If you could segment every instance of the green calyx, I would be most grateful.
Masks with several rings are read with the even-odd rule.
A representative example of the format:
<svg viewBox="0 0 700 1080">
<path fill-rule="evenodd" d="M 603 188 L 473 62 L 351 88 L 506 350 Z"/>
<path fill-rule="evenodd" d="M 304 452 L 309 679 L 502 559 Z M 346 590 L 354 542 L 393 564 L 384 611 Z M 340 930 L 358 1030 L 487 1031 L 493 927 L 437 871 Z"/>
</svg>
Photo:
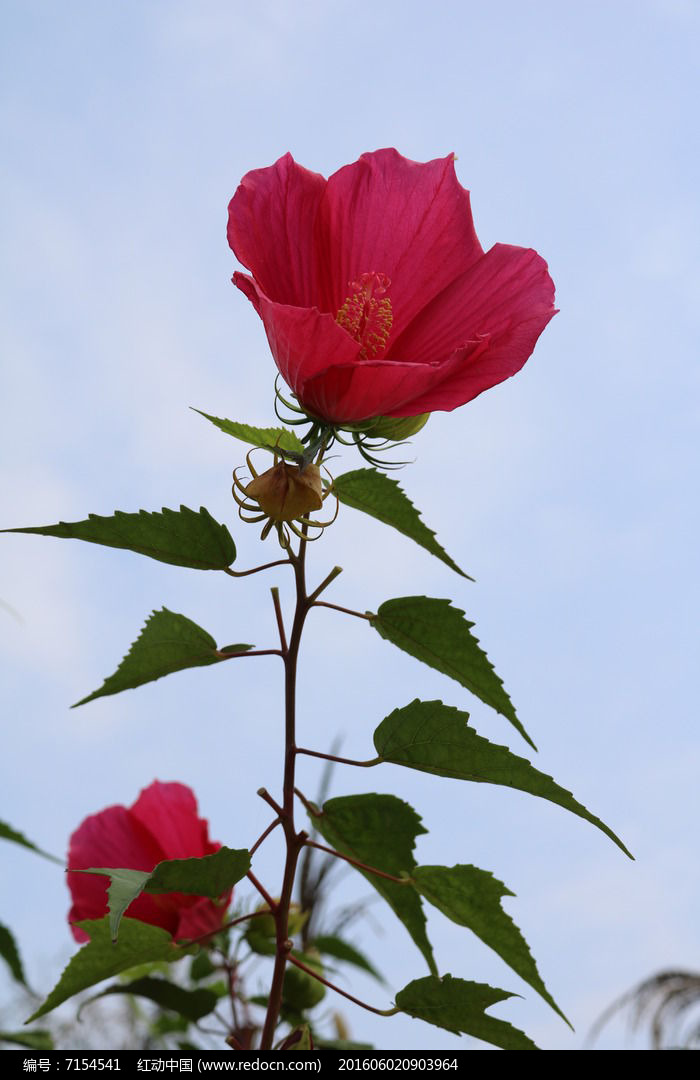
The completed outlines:
<svg viewBox="0 0 700 1080">
<path fill-rule="evenodd" d="M 414 416 L 398 417 L 378 416 L 357 424 L 342 425 L 345 430 L 354 431 L 361 433 L 371 438 L 378 438 L 394 442 L 409 438 L 418 433 L 425 425 L 430 417 L 430 413 L 425 413 Z"/>
</svg>

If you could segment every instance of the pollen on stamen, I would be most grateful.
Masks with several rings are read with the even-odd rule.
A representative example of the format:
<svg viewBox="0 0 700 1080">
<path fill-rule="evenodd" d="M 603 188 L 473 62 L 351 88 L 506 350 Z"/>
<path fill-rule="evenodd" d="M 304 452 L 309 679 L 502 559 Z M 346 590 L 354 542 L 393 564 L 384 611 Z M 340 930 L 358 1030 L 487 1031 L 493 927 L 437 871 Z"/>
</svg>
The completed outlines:
<svg viewBox="0 0 700 1080">
<path fill-rule="evenodd" d="M 391 283 L 386 274 L 374 272 L 364 273 L 348 284 L 354 292 L 346 298 L 335 319 L 361 346 L 360 359 L 373 358 L 385 348 L 390 334 L 393 320 L 391 300 L 386 294 Z"/>
</svg>

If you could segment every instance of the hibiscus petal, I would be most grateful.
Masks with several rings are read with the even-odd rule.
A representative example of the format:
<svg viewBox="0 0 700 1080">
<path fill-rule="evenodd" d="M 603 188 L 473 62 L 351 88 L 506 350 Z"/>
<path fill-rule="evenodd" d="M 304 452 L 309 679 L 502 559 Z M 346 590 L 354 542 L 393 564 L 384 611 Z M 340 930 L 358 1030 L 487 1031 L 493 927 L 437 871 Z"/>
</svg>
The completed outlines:
<svg viewBox="0 0 700 1080">
<path fill-rule="evenodd" d="M 162 783 L 155 780 L 149 787 L 143 790 L 129 812 L 132 818 L 146 826 L 158 842 L 164 853 L 161 857 L 167 859 L 198 857 L 218 851 L 221 845 L 212 843 L 208 837 L 208 822 L 198 817 L 196 799 L 191 789 L 181 783 Z"/>
<path fill-rule="evenodd" d="M 334 366 L 325 370 L 303 383 L 296 394 L 310 412 L 337 424 L 354 423 L 380 415 L 414 415 L 412 401 L 426 393 L 435 377 L 435 366 L 378 360 Z"/>
<path fill-rule="evenodd" d="M 496 342 L 523 321 L 540 320 L 543 328 L 554 313 L 554 286 L 545 261 L 534 250 L 498 243 L 457 280 L 453 282 L 428 304 L 398 338 L 393 339 L 387 357 L 418 363 L 445 360 L 457 350 L 487 334 Z M 528 353 L 506 374 L 514 374 L 528 358 Z"/>
<path fill-rule="evenodd" d="M 374 272 L 388 275 L 392 282 L 388 294 L 393 305 L 394 331 L 399 333 L 412 318 L 454 279 L 460 276 L 483 254 L 472 223 L 469 194 L 456 179 L 453 154 L 424 164 L 408 160 L 392 148 L 365 154 L 355 163 L 344 167 L 330 177 L 318 213 L 317 251 L 319 259 L 320 309 L 336 313 L 348 295 L 348 285 L 362 274 Z"/>
<path fill-rule="evenodd" d="M 230 245 L 240 262 L 250 270 L 265 293 L 280 303 L 311 307 L 318 302 L 313 245 L 314 223 L 318 206 L 326 185 L 325 178 L 296 164 L 290 154 L 286 154 L 272 166 L 249 172 L 243 179 L 229 205 L 227 237 Z"/>
<path fill-rule="evenodd" d="M 231 895 L 231 890 L 220 905 L 207 898 L 200 898 L 188 908 L 181 907 L 177 926 L 174 935 L 177 939 L 193 939 L 210 932 L 217 930 L 221 927 Z"/>
<path fill-rule="evenodd" d="M 280 373 L 297 397 L 306 380 L 336 364 L 352 363 L 357 361 L 361 346 L 338 324 L 333 316 L 319 312 L 317 308 L 304 308 L 278 304 L 271 301 L 248 275 L 235 273 L 233 281 L 252 302 L 263 321 L 271 350 Z"/>
<path fill-rule="evenodd" d="M 71 836 L 68 857 L 68 867 L 78 869 L 86 869 L 92 867 L 111 867 L 150 871 L 166 856 L 146 825 L 132 817 L 131 813 L 124 806 L 113 806 L 87 818 Z M 107 896 L 109 878 L 68 872 L 67 879 L 73 901 L 69 916 L 70 923 L 86 919 L 102 917 L 107 911 Z M 87 936 L 77 928 L 71 927 L 73 935 L 77 941 L 87 941 Z"/>
</svg>

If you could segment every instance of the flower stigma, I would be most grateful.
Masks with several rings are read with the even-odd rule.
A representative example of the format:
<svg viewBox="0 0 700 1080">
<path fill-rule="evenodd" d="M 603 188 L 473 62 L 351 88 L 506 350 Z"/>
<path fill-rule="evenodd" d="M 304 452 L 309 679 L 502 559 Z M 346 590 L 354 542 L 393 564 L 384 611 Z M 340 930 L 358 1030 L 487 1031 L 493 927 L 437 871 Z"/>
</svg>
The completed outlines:
<svg viewBox="0 0 700 1080">
<path fill-rule="evenodd" d="M 359 356 L 361 360 L 372 358 L 385 349 L 391 330 L 393 319 L 391 300 L 386 294 L 391 283 L 388 275 L 374 271 L 362 274 L 355 280 L 350 282 L 349 287 L 354 291 L 346 299 L 337 314 L 336 321 L 344 329 L 362 346 Z"/>
</svg>

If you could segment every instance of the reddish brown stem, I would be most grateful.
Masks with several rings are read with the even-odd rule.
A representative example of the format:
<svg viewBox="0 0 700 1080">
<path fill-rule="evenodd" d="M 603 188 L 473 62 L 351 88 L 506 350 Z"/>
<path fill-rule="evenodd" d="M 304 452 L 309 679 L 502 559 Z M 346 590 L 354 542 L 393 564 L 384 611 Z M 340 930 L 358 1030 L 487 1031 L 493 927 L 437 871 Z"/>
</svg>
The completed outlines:
<svg viewBox="0 0 700 1080">
<path fill-rule="evenodd" d="M 379 757 L 364 761 L 346 758 L 326 753 L 303 748 L 297 748 L 297 754 L 302 754 L 333 762 L 366 768 L 372 767 L 378 764 L 383 760 Z"/>
<path fill-rule="evenodd" d="M 244 922 L 261 916 L 271 914 L 267 911 L 255 911 L 235 918 L 223 924 L 218 928 L 201 935 L 191 940 L 188 944 L 199 944 L 207 941 L 222 932 Z"/>
<path fill-rule="evenodd" d="M 281 894 L 275 910 L 276 938 L 276 955 L 267 1011 L 260 1043 L 260 1050 L 268 1050 L 272 1048 L 281 1005 L 284 975 L 291 944 L 288 933 L 288 920 L 297 863 L 303 840 L 296 832 L 294 821 L 294 774 L 296 753 L 295 736 L 297 663 L 303 625 L 311 605 L 306 592 L 305 567 L 306 539 L 300 543 L 298 554 L 288 553 L 295 571 L 296 607 L 288 645 L 282 652 L 285 668 L 285 756 L 283 786 L 283 801 L 280 818 L 285 835 L 287 848 Z"/>
<path fill-rule="evenodd" d="M 330 989 L 351 1001 L 366 1010 L 381 1016 L 389 1016 L 397 1014 L 400 1011 L 397 1006 L 387 1010 L 382 1010 L 370 1005 L 338 987 L 327 980 L 316 971 L 299 960 L 293 954 L 288 957 L 290 963 L 302 970 Z"/>
<path fill-rule="evenodd" d="M 271 590 L 280 639 L 281 647 L 283 655 L 287 653 L 288 649 L 282 612 L 280 603 L 279 590 L 277 587 L 273 587 Z"/>
<path fill-rule="evenodd" d="M 402 885 L 410 884 L 409 879 L 405 878 L 400 878 L 380 870 L 342 853 L 336 850 L 306 838 L 305 846 L 312 847 L 325 853 L 346 861 L 357 868 L 363 871 Z"/>
<path fill-rule="evenodd" d="M 248 871 L 247 876 L 248 878 L 269 906 L 272 912 L 275 912 L 278 906 L 277 902 L 273 899 L 264 887 L 255 876 L 252 871 Z"/>
<path fill-rule="evenodd" d="M 328 608 L 361 618 L 371 622 L 376 616 L 372 614 L 358 612 L 351 609 L 327 602 L 319 601 L 315 601 L 313 606 L 317 607 L 320 606 Z"/>
<path fill-rule="evenodd" d="M 233 577 L 243 577 L 263 571 L 267 569 L 286 564 L 292 561 L 288 559 L 282 559 L 267 563 L 257 567 L 244 571 L 235 571 L 230 568 L 224 568 L 224 572 Z"/>
<path fill-rule="evenodd" d="M 285 656 L 280 649 L 268 649 L 266 650 L 250 650 L 230 653 L 224 651 L 216 650 L 216 654 L 218 658 L 223 659 L 260 656 L 273 655 Z"/>
<path fill-rule="evenodd" d="M 281 824 L 280 818 L 278 817 L 272 822 L 268 826 L 252 846 L 249 850 L 251 857 L 268 836 L 277 826 Z"/>
</svg>

